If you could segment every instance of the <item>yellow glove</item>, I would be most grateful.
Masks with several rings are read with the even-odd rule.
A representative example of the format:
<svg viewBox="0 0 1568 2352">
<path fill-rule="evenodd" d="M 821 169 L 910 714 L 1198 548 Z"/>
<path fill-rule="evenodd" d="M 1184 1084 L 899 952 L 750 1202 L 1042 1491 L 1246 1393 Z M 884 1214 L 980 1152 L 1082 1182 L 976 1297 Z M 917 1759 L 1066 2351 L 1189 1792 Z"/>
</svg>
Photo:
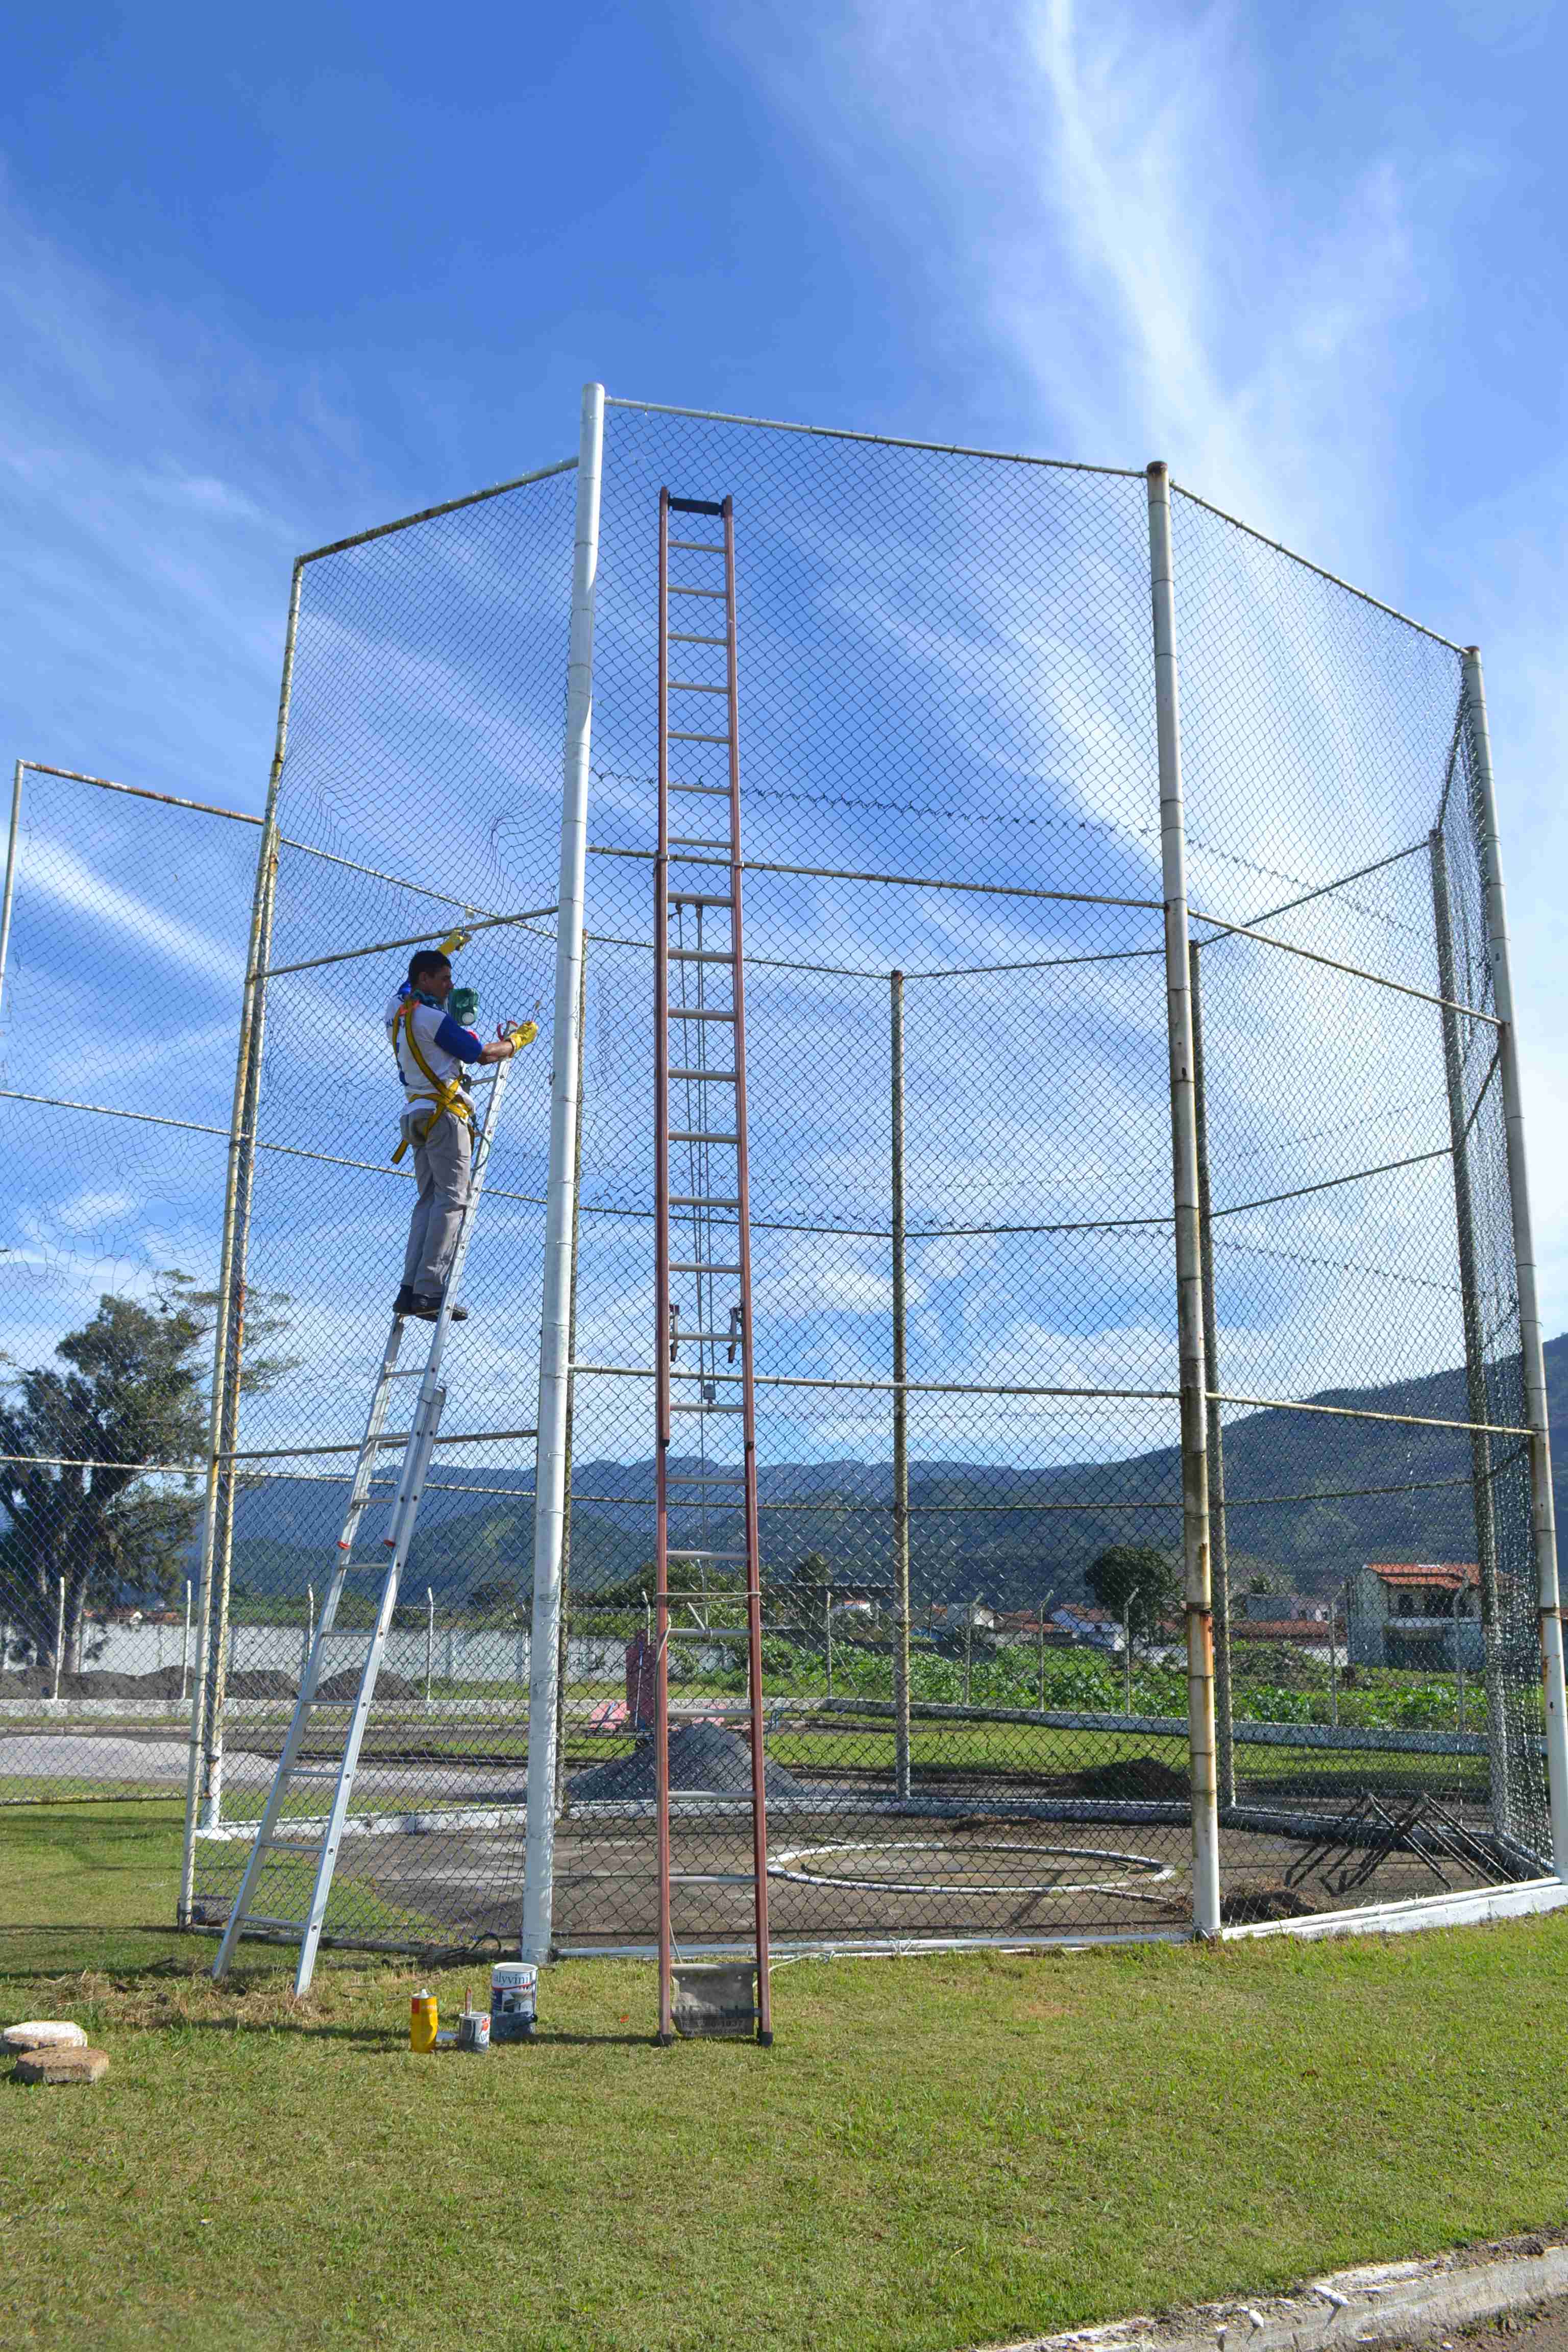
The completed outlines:
<svg viewBox="0 0 1568 2352">
<path fill-rule="evenodd" d="M 538 1034 L 537 1024 L 531 1020 L 510 1027 L 503 1027 L 500 1034 L 510 1043 L 515 1051 L 535 1041 Z"/>
</svg>

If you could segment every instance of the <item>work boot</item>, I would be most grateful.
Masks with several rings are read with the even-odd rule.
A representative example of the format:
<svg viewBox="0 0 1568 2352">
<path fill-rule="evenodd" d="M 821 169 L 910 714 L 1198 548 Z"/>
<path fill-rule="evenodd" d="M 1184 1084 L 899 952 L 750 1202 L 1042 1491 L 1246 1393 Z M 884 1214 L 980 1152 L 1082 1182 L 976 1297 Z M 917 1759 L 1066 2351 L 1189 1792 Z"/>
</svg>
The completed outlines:
<svg viewBox="0 0 1568 2352">
<path fill-rule="evenodd" d="M 443 1302 L 441 1297 L 426 1294 L 415 1294 L 411 1311 L 417 1318 L 434 1322 L 438 1318 Z M 449 1320 L 456 1322 L 468 1320 L 468 1310 L 460 1305 L 451 1307 Z"/>
<path fill-rule="evenodd" d="M 417 1313 L 416 1296 L 409 1285 L 404 1284 L 399 1286 L 393 1311 L 395 1317 L 407 1317 Z"/>
</svg>

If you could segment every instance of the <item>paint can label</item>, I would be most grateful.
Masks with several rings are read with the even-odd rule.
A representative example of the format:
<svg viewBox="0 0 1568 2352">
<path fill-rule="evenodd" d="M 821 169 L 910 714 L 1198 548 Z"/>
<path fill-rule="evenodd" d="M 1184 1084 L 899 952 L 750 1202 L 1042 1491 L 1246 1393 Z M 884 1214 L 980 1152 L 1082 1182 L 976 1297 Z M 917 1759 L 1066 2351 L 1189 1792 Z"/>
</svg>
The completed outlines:
<svg viewBox="0 0 1568 2352">
<path fill-rule="evenodd" d="M 489 2019 L 489 2037 L 495 2043 L 531 2039 L 536 2020 L 538 1969 L 533 1963 L 496 1963 L 492 1969 Z"/>
<path fill-rule="evenodd" d="M 464 2011 L 458 2020 L 457 2046 L 459 2050 L 483 2053 L 490 2048 L 491 2022 L 489 2013 L 484 2011 Z"/>
</svg>

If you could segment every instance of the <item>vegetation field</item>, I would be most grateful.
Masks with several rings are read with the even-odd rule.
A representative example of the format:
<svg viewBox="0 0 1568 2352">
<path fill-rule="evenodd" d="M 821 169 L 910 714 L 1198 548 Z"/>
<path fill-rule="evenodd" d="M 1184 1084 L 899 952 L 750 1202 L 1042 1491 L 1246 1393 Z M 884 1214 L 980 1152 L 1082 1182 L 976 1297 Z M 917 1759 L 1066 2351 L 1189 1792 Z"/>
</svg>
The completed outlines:
<svg viewBox="0 0 1568 2352">
<path fill-rule="evenodd" d="M 775 1972 L 776 2044 L 651 2045 L 652 1972 L 629 1963 L 581 1963 L 546 1972 L 538 2045 L 472 2060 L 407 2053 L 408 1970 L 328 1957 L 300 2010 L 271 1954 L 248 1957 L 226 1989 L 209 1984 L 210 1946 L 135 1926 L 171 1908 L 178 1856 L 177 1805 L 36 1809 L 0 1821 L 0 2011 L 76 2015 L 111 2056 L 111 2075 L 92 2092 L 41 2093 L 0 2081 L 0 2216 L 8 2252 L 4 2340 L 56 2352 L 118 2352 L 188 2338 L 225 2352 L 287 2345 L 432 2352 L 459 2341 L 567 2352 L 768 2347 L 770 2352 L 936 2352 L 1281 2284 L 1317 2269 L 1568 2221 L 1568 2112 L 1562 2098 L 1568 1925 L 1558 1918 L 1381 1942 L 798 1964 Z M 435 1979 L 444 2006 L 461 1997 L 461 1974 Z"/>
</svg>

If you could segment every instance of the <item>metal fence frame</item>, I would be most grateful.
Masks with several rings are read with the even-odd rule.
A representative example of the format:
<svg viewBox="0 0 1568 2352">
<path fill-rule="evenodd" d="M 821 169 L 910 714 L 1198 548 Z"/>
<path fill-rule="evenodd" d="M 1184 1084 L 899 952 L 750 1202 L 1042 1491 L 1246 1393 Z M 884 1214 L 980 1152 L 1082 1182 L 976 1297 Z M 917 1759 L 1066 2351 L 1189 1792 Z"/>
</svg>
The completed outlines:
<svg viewBox="0 0 1568 2352">
<path fill-rule="evenodd" d="M 1193 1934 L 1220 1934 L 1219 1828 L 1235 1790 L 1226 1626 L 1215 1603 L 1224 1591 L 1225 1497 L 1220 1409 L 1242 1404 L 1468 1432 L 1479 1473 L 1493 1439 L 1525 1438 L 1529 1446 L 1553 1868 L 1557 1874 L 1468 1908 L 1537 1907 L 1568 1881 L 1568 1728 L 1541 1324 L 1537 1301 L 1505 908 L 1480 659 L 1310 563 L 1307 570 L 1463 657 L 1463 730 L 1479 805 L 1493 1013 L 1457 1001 L 1447 971 L 1436 994 L 1189 907 L 1186 882 L 1178 649 L 1182 586 L 1172 548 L 1170 475 L 1160 464 L 1146 468 L 1163 886 L 1163 922 L 1171 1108 L 1173 1234 L 1181 1369 L 1175 1390 L 1001 1390 L 997 1393 L 1139 1397 L 1179 1405 L 1193 1860 Z M 1526 1409 L 1521 1424 L 1489 1420 L 1467 1319 L 1468 1419 L 1455 1422 L 1235 1392 L 1221 1377 L 1213 1298 L 1198 975 L 1204 941 L 1225 935 L 1253 941 L 1430 1003 L 1449 1027 L 1458 1016 L 1493 1025 L 1503 1107 Z M 576 1167 L 581 1135 L 585 866 L 592 752 L 595 615 L 605 411 L 619 408 L 822 438 L 1042 467 L 1053 461 L 610 398 L 595 383 L 584 392 L 578 454 L 554 466 L 310 551 L 294 564 L 273 761 L 260 829 L 228 1143 L 210 1442 L 205 1460 L 199 1666 L 192 1717 L 180 1923 L 191 1925 L 196 1836 L 221 1822 L 226 1654 L 250 1206 L 283 779 L 301 583 L 310 563 L 573 468 L 576 499 L 553 994 L 553 1055 L 537 1427 L 526 1863 L 521 1951 L 542 1961 L 553 1950 L 553 1879 L 573 1384 L 574 1375 L 621 1370 L 574 1358 Z M 894 1433 L 894 1538 L 899 1586 L 894 1700 L 900 1784 L 907 1787 L 910 1745 L 908 1400 L 942 1385 L 909 1380 L 903 1341 L 904 1235 L 901 1092 L 894 1105 L 895 1360 L 890 1381 L 782 1381 L 797 1388 L 873 1387 L 890 1395 Z M 21 776 L 18 765 L 0 932 L 0 987 L 4 982 Z M 1451 1138 L 1462 1257 L 1467 1213 L 1461 1124 Z M 903 974 L 889 974 L 891 1035 L 901 1038 Z M 1434 901 L 1443 939 L 1441 878 L 1434 860 Z M 1061 468 L 1137 479 L 1129 468 Z M 1489 1543 L 1478 1520 L 1478 1555 L 1487 1561 Z M 1354 1925 L 1389 1924 L 1370 1908 Z M 1325 1932 L 1322 1914 L 1300 1932 Z"/>
<path fill-rule="evenodd" d="M 1206 1169 L 1203 1156 L 1194 988 L 1199 946 L 1191 928 L 1194 913 L 1211 938 L 1227 933 L 1283 946 L 1265 933 L 1189 910 L 1185 886 L 1177 646 L 1178 589 L 1172 550 L 1169 469 L 1158 461 L 1146 467 L 1161 806 L 1180 1378 L 1184 1550 L 1186 1603 L 1194 1936 L 1221 1933 L 1218 1847 L 1222 1770 L 1231 1774 L 1227 1627 L 1221 1624 L 1222 1706 L 1216 1721 L 1215 1620 L 1208 1450 L 1226 1403 L 1362 1416 L 1354 1411 L 1282 1398 L 1245 1398 L 1223 1390 L 1205 1364 L 1214 1346 L 1212 1264 L 1205 1278 Z M 1484 806 L 1489 951 L 1497 1015 L 1430 995 L 1449 1024 L 1457 1013 L 1494 1022 L 1507 1114 L 1508 1180 L 1513 1225 L 1527 1402 L 1525 1429 L 1489 1423 L 1473 1414 L 1468 1425 L 1479 1455 L 1493 1436 L 1528 1436 L 1536 1546 L 1552 1850 L 1557 1878 L 1568 1883 L 1568 1729 L 1542 1334 L 1537 1302 L 1505 913 L 1479 651 L 1458 646 L 1278 543 L 1265 541 L 1327 581 L 1463 656 L 1467 730 Z M 594 597 L 605 406 L 915 449 L 951 450 L 945 446 L 618 399 L 590 383 L 584 393 L 561 897 L 564 919 L 570 882 L 577 893 L 575 920 L 561 924 L 556 993 L 557 1104 L 579 1098 L 581 1037 L 575 1021 L 581 973 L 581 841 L 590 749 Z M 542 1503 L 535 1557 L 535 1624 L 546 1630 L 534 1653 L 531 1717 L 544 1719 L 551 1745 L 535 1775 L 531 1744 L 528 1864 L 521 1954 L 539 1961 L 551 1956 L 560 1559 Z M 546 1466 L 542 1382 L 540 1495 L 563 1458 L 565 1377 L 559 1360 L 569 1311 L 569 1254 L 558 1250 L 557 1338 L 544 1342 L 560 1395 L 562 1436 Z M 907 1547 L 906 1396 L 900 1312 L 895 1309 L 895 1511 Z M 555 1230 L 563 1236 L 571 1223 L 573 1156 L 564 1127 L 552 1128 L 551 1177 Z M 901 1096 L 895 1096 L 895 1295 L 902 1297 Z M 907 1655 L 898 1702 L 900 1749 L 908 1763 Z M 901 975 L 892 974 L 895 1036 L 901 1034 Z M 1370 971 L 1355 976 L 1415 995 L 1426 993 Z M 1051 463 L 970 450 L 1011 463 Z M 898 1612 L 907 1641 L 907 1595 Z"/>
</svg>

